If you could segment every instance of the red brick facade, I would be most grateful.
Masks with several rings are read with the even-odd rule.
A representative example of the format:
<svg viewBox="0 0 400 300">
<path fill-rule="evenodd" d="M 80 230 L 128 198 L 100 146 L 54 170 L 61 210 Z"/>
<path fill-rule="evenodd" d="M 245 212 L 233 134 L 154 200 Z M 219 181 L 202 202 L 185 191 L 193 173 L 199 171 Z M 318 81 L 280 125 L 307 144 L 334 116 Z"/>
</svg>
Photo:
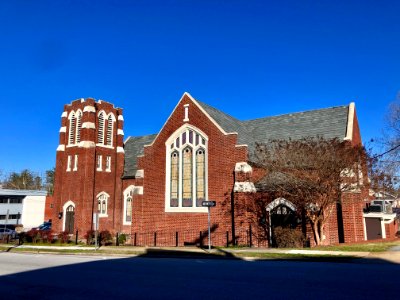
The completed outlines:
<svg viewBox="0 0 400 300">
<path fill-rule="evenodd" d="M 268 246 L 268 238 L 264 229 L 260 227 L 258 217 L 247 209 L 243 210 L 237 207 L 249 207 L 253 198 L 244 192 L 233 192 L 236 183 L 250 183 L 263 174 L 256 169 L 251 171 L 234 169 L 238 163 L 246 163 L 248 159 L 248 146 L 238 143 L 238 134 L 226 132 L 205 111 L 191 96 L 185 93 L 159 133 L 152 142 L 144 147 L 143 155 L 137 157 L 137 169 L 143 173 L 139 176 L 123 176 L 125 163 L 122 109 L 116 108 L 110 103 L 88 99 L 77 100 L 64 107 L 61 125 L 59 146 L 57 150 L 53 208 L 50 212 L 54 230 L 59 231 L 66 230 L 67 206 L 72 205 L 74 211 L 73 232 L 78 230 L 80 238 L 93 228 L 92 221 L 93 214 L 98 210 L 98 194 L 107 193 L 107 216 L 100 217 L 100 230 L 108 230 L 113 233 L 122 232 L 131 235 L 131 242 L 140 245 L 163 245 L 167 246 L 206 242 L 207 212 L 166 212 L 166 204 L 167 140 L 182 126 L 188 125 L 204 134 L 207 138 L 207 178 L 206 185 L 209 200 L 216 201 L 217 205 L 211 209 L 212 236 L 214 245 L 224 245 L 232 242 L 232 231 L 235 231 L 236 239 L 239 244 L 249 244 L 249 238 L 253 245 Z M 342 202 L 343 225 L 345 242 L 364 240 L 364 235 L 362 218 L 363 193 L 344 195 Z M 99 116 L 100 111 L 114 116 L 111 146 L 100 145 L 98 140 Z M 70 113 L 82 111 L 80 142 L 70 146 Z M 133 185 L 138 190 L 133 194 L 132 211 L 132 221 L 124 224 L 124 211 L 125 191 Z M 335 209 L 327 226 L 327 243 L 339 243 L 337 214 Z M 361 140 L 356 116 L 353 123 L 352 142 L 357 145 Z M 111 171 L 105 171 L 105 157 L 111 157 Z M 101 172 L 97 167 L 97 160 L 100 154 L 103 160 Z M 77 168 L 73 170 L 75 156 L 78 157 Z M 68 170 L 68 156 L 72 161 Z"/>
</svg>

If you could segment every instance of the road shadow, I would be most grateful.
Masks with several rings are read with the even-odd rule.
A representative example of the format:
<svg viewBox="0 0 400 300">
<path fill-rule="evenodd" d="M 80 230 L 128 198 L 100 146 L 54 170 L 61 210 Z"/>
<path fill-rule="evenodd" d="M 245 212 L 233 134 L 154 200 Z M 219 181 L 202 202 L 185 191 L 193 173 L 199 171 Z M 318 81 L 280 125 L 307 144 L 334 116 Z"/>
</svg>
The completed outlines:
<svg viewBox="0 0 400 300">
<path fill-rule="evenodd" d="M 229 252 L 219 249 L 215 249 L 212 253 L 205 249 L 199 248 L 193 250 L 187 249 L 189 250 L 176 250 L 157 248 L 147 248 L 143 254 L 138 255 L 138 257 L 149 258 L 168 258 L 191 259 L 223 259 L 242 260 L 242 258 L 236 256 Z M 198 251 L 197 249 L 201 249 L 203 251 Z"/>
<path fill-rule="evenodd" d="M 386 298 L 396 298 L 396 293 L 392 282 L 387 280 L 385 274 L 396 274 L 399 270 L 399 265 L 385 263 L 374 260 L 367 264 L 350 263 L 346 264 L 327 263 L 322 261 L 304 262 L 276 259 L 260 260 L 251 262 L 235 257 L 223 250 L 219 250 L 215 253 L 171 250 L 150 248 L 140 256 L 122 258 L 101 256 L 38 254 L 27 254 L 4 252 L 0 253 L 0 273 L 10 273 L 0 277 L 0 299 L 4 299 L 7 294 L 13 299 L 173 299 L 246 299 L 253 298 L 284 299 L 296 297 L 298 299 L 334 299 L 342 292 L 349 299 L 367 299 L 384 294 Z M 290 282 L 290 289 L 282 289 L 282 282 Z M 18 268 L 27 270 L 18 272 Z M 300 293 L 304 288 L 307 293 Z M 58 266 L 50 266 L 54 263 Z"/>
</svg>

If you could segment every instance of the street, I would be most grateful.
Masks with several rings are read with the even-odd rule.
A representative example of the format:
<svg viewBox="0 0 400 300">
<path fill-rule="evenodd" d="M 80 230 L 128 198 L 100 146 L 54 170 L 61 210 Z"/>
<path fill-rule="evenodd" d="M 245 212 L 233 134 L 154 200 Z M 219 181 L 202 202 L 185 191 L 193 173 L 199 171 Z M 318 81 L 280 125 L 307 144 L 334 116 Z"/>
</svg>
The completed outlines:
<svg viewBox="0 0 400 300">
<path fill-rule="evenodd" d="M 274 260 L 248 261 L 237 259 L 193 259 L 132 257 L 126 258 L 74 255 L 24 254 L 0 252 L 0 299 L 120 299 L 124 298 L 145 299 L 261 299 L 389 299 L 397 299 L 399 294 L 397 283 L 400 265 L 381 261 L 356 260 L 347 262 L 322 262 Z"/>
</svg>

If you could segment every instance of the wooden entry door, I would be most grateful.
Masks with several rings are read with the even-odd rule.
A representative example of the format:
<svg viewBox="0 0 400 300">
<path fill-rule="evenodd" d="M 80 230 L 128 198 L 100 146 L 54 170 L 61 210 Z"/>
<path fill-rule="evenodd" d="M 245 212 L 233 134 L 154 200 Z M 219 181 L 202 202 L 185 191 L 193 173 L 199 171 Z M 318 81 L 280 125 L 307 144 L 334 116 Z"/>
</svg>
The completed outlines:
<svg viewBox="0 0 400 300">
<path fill-rule="evenodd" d="M 382 237 L 381 223 L 381 219 L 379 218 L 365 218 L 366 229 L 367 233 L 367 240 L 370 240 L 381 239 Z"/>
<path fill-rule="evenodd" d="M 73 233 L 74 229 L 74 207 L 71 205 L 67 207 L 66 212 L 65 227 L 65 231 L 69 233 Z"/>
</svg>

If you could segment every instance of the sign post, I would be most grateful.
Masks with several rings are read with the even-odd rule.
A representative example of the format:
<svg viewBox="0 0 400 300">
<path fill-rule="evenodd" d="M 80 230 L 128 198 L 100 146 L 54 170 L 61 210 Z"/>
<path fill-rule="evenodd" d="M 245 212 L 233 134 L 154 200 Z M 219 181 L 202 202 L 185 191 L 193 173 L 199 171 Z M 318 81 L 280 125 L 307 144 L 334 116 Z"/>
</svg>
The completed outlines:
<svg viewBox="0 0 400 300">
<path fill-rule="evenodd" d="M 98 248 L 98 237 L 99 221 L 99 214 L 97 213 L 93 213 L 93 222 L 95 233 L 95 250 L 99 249 Z"/>
<path fill-rule="evenodd" d="M 202 201 L 202 206 L 208 208 L 208 246 L 209 252 L 211 249 L 211 233 L 210 226 L 211 228 L 210 219 L 210 208 L 216 206 L 216 201 Z"/>
</svg>

